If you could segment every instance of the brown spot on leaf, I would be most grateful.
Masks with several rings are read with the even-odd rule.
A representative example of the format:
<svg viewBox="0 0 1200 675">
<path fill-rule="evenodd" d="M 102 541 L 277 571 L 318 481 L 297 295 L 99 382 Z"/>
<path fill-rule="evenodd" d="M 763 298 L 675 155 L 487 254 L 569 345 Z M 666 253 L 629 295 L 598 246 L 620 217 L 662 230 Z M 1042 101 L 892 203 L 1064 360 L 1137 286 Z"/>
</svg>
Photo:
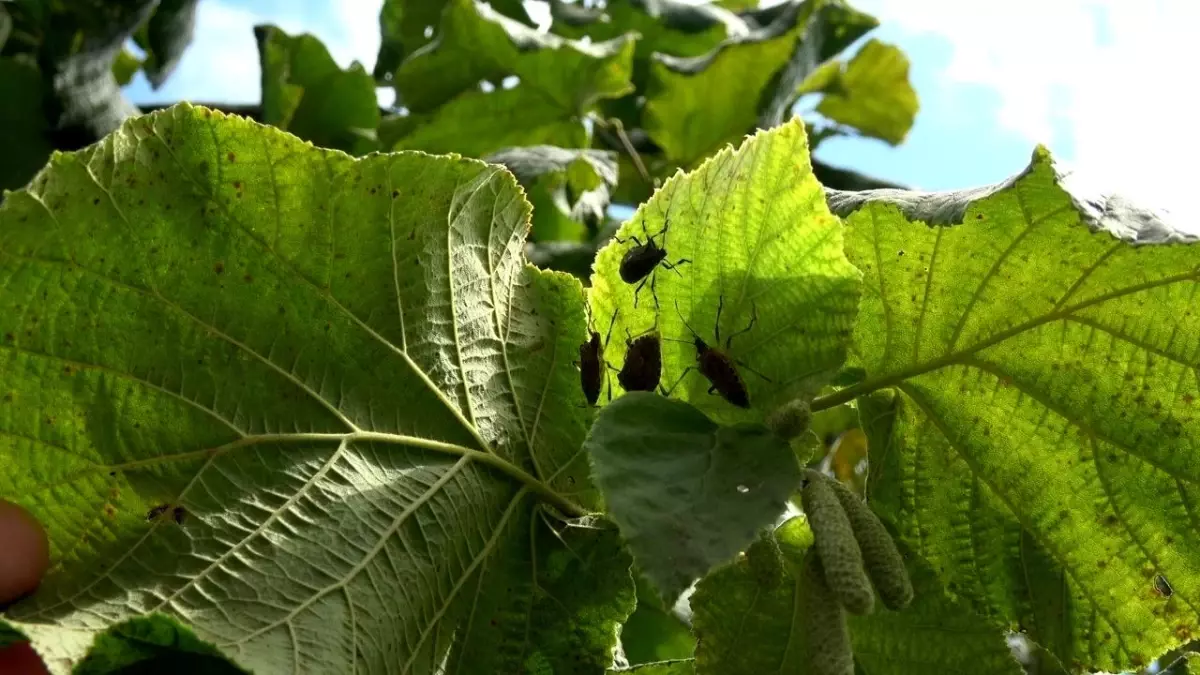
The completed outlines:
<svg viewBox="0 0 1200 675">
<path fill-rule="evenodd" d="M 225 266 L 223 262 L 219 261 L 214 264 L 213 269 L 215 273 L 219 275 L 223 274 L 225 270 Z"/>
<path fill-rule="evenodd" d="M 231 152 L 230 151 L 227 155 L 227 160 L 231 163 L 235 163 L 236 161 L 236 157 L 235 153 Z"/>
</svg>

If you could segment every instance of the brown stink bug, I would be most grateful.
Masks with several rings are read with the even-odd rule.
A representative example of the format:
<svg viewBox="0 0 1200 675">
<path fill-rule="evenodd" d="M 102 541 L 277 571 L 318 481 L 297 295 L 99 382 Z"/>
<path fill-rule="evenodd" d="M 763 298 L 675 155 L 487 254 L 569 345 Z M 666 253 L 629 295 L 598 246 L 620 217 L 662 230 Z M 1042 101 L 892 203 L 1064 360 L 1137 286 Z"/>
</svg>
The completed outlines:
<svg viewBox="0 0 1200 675">
<path fill-rule="evenodd" d="M 631 337 L 627 328 L 627 349 L 623 366 L 616 377 L 625 391 L 653 391 L 658 387 L 662 369 L 661 346 L 659 335 L 654 329 L 636 338 Z"/>
<path fill-rule="evenodd" d="M 598 331 L 590 331 L 590 339 L 579 346 L 579 360 L 577 364 L 580 370 L 580 380 L 582 389 L 589 406 L 595 406 L 603 386 L 607 363 L 603 359 L 603 348 L 611 336 L 611 332 L 617 315 L 615 310 L 606 336 L 602 344 Z"/>
<path fill-rule="evenodd" d="M 771 379 L 749 368 L 746 364 L 734 360 L 727 353 L 731 346 L 732 339 L 751 330 L 757 321 L 757 310 L 752 305 L 752 317 L 750 323 L 743 329 L 726 337 L 723 350 L 709 345 L 695 332 L 683 317 L 676 300 L 676 310 L 684 324 L 692 335 L 697 355 L 697 365 L 686 368 L 667 394 L 675 388 L 692 369 L 697 369 L 710 383 L 709 393 L 717 393 L 729 403 L 742 408 L 750 408 L 748 392 L 736 366 L 740 365 L 770 383 Z M 720 296 L 714 331 L 716 345 L 720 345 L 720 318 L 723 308 L 723 296 Z"/>
<path fill-rule="evenodd" d="M 623 281 L 628 284 L 638 284 L 634 292 L 634 305 L 636 309 L 640 291 L 648 280 L 651 284 L 651 293 L 654 293 L 653 271 L 660 266 L 682 275 L 675 267 L 692 261 L 683 257 L 671 263 L 666 260 L 668 254 L 665 245 L 665 238 L 669 225 L 669 215 L 660 232 L 650 236 L 645 227 L 645 218 L 643 214 L 642 225 L 646 241 L 642 242 L 637 236 L 630 236 L 628 240 L 614 238 L 618 243 L 625 244 L 631 239 L 636 245 L 626 251 L 619 266 L 619 273 Z M 655 242 L 655 238 L 662 236 L 662 245 Z"/>
</svg>

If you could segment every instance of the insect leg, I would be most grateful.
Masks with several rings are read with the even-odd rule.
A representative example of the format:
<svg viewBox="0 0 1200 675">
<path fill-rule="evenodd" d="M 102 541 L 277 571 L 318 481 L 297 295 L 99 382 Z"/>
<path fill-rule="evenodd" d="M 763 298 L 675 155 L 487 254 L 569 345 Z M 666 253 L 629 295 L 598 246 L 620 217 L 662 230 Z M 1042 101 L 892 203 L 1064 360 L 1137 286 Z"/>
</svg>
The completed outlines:
<svg viewBox="0 0 1200 675">
<path fill-rule="evenodd" d="M 640 291 L 645 285 L 653 276 L 652 274 L 642 280 L 635 289 L 634 296 L 635 294 L 634 307 L 636 309 L 638 304 Z M 654 290 L 652 285 L 652 292 Z"/>
<path fill-rule="evenodd" d="M 669 397 L 674 390 L 682 381 L 689 372 L 696 368 L 693 366 L 689 366 L 684 369 L 677 381 L 668 389 L 663 389 L 660 384 L 660 391 L 664 397 Z"/>
<path fill-rule="evenodd" d="M 729 336 L 728 337 L 725 344 L 727 350 L 730 348 L 732 339 L 751 330 L 757 322 L 757 315 L 756 304 L 752 303 L 752 317 L 750 323 L 743 329 Z"/>
<path fill-rule="evenodd" d="M 692 261 L 690 259 L 682 258 L 673 263 L 664 261 L 665 262 L 660 263 L 662 267 L 674 271 L 681 277 L 684 276 L 675 268 L 678 266 L 685 263 L 691 263 Z"/>
<path fill-rule="evenodd" d="M 626 239 L 622 239 L 618 237 L 614 236 L 613 240 L 620 244 L 626 244 L 631 240 L 640 247 L 644 245 L 639 238 L 635 235 L 631 235 Z"/>
<path fill-rule="evenodd" d="M 683 316 L 679 308 L 678 299 L 676 299 L 674 304 L 677 311 L 677 314 L 688 330 L 693 336 L 697 335 L 690 325 L 687 321 Z"/>
<path fill-rule="evenodd" d="M 619 312 L 619 308 L 615 308 L 606 335 L 604 342 L 604 345 L 607 346 L 611 337 L 611 332 L 615 323 L 615 319 L 616 319 Z"/>
<path fill-rule="evenodd" d="M 736 359 L 735 363 L 744 369 L 756 375 L 761 378 L 767 382 L 772 382 L 774 381 L 770 378 L 752 368 L 744 362 Z"/>
</svg>

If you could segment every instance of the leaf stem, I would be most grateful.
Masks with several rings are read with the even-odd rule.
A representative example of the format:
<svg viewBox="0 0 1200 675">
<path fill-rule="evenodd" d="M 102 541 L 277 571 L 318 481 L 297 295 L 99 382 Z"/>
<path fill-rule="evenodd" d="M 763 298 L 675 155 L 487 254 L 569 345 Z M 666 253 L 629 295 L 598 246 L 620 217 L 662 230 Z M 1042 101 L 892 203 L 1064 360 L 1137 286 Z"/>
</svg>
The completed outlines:
<svg viewBox="0 0 1200 675">
<path fill-rule="evenodd" d="M 874 380 L 867 380 L 825 396 L 819 396 L 812 401 L 811 410 L 815 412 L 831 408 L 851 401 L 863 395 L 888 387 L 898 385 L 909 379 L 947 366 L 964 364 L 966 357 L 1000 343 L 1024 332 L 1053 321 L 1069 318 L 1077 311 L 1138 292 L 1184 281 L 1200 279 L 1200 268 L 1190 271 L 1145 282 L 1096 296 L 1067 307 L 1059 309 L 998 332 L 974 345 L 957 352 L 951 352 L 930 361 L 905 368 L 891 375 Z"/>
<path fill-rule="evenodd" d="M 370 431 L 360 431 L 346 434 L 346 440 L 350 441 L 359 440 L 406 445 L 459 456 L 466 456 L 496 469 L 521 483 L 548 503 L 566 515 L 572 517 L 582 517 L 588 513 L 584 508 L 556 492 L 543 482 L 518 466 L 493 453 L 481 451 L 449 443 L 427 439 Z"/>
</svg>

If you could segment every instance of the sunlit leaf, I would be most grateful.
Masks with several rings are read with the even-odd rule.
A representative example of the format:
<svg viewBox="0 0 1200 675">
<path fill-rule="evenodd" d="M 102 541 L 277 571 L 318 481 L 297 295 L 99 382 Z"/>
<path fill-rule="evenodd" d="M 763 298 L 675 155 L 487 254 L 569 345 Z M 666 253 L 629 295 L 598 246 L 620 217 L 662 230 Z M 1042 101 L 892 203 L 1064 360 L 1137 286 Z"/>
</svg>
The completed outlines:
<svg viewBox="0 0 1200 675">
<path fill-rule="evenodd" d="M 624 361 L 627 334 L 638 335 L 655 327 L 662 336 L 663 371 L 661 383 L 674 397 L 690 402 L 718 422 L 763 421 L 770 411 L 796 398 L 812 395 L 834 376 L 844 359 L 858 303 L 859 273 L 845 259 L 841 243 L 841 224 L 828 210 L 823 191 L 811 173 L 802 124 L 797 120 L 751 137 L 736 150 L 727 147 L 694 172 L 673 177 L 623 225 L 613 242 L 598 253 L 589 296 L 594 324 L 607 326 L 616 312 L 614 338 L 605 346 L 605 358 L 618 369 Z M 747 411 L 708 391 L 709 383 L 698 371 L 683 372 L 697 363 L 696 335 L 711 346 L 727 352 L 748 395 L 750 407 Z M 619 273 L 623 258 L 635 247 L 634 236 L 644 243 L 650 235 L 666 250 L 665 261 L 691 260 L 672 271 L 660 266 L 647 275 L 643 287 L 624 281 Z M 720 309 L 719 340 L 715 334 Z"/>
<path fill-rule="evenodd" d="M 864 419 L 891 416 L 889 438 L 871 432 L 870 497 L 917 553 L 929 560 L 950 591 L 1002 624 L 1016 624 L 1069 668 L 1119 670 L 1142 666 L 1200 631 L 1200 547 L 1196 506 L 1200 501 L 1200 426 L 1196 419 L 1200 385 L 1200 317 L 1193 299 L 1200 286 L 1197 240 L 1120 196 L 1089 191 L 1079 176 L 1063 174 L 1040 147 L 1027 171 L 992 188 L 934 195 L 896 191 L 829 194 L 833 207 L 848 219 L 847 254 L 864 271 L 866 287 L 854 350 L 868 378 L 813 405 L 817 408 L 886 387 L 899 391 L 894 405 L 864 414 Z M 1160 575 L 1174 591 L 1165 595 L 1156 580 Z"/>
<path fill-rule="evenodd" d="M 866 135 L 882 139 L 894 145 L 903 141 L 914 121 L 918 108 L 918 98 L 908 79 L 909 60 L 899 48 L 872 39 L 866 43 L 837 76 L 822 88 L 826 93 L 817 107 L 817 112 L 834 121 L 857 129 Z"/>
</svg>

